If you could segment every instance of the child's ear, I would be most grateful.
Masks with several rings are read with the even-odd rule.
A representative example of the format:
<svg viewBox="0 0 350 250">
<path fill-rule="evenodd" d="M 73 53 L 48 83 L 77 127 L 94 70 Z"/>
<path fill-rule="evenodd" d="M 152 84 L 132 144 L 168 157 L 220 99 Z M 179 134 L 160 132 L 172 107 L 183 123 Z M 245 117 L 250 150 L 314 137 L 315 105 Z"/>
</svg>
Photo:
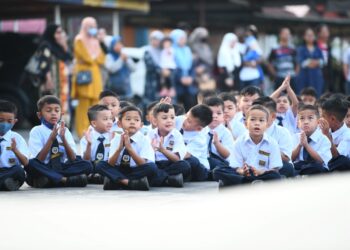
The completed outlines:
<svg viewBox="0 0 350 250">
<path fill-rule="evenodd" d="M 120 120 L 118 119 L 117 123 L 118 127 L 120 127 L 121 129 L 122 125 L 122 124 Z"/>
<path fill-rule="evenodd" d="M 204 128 L 203 127 L 199 125 L 196 127 L 196 131 L 200 131 Z"/>
<path fill-rule="evenodd" d="M 271 113 L 270 115 L 272 120 L 275 120 L 277 115 L 275 114 L 277 113 Z"/>
<path fill-rule="evenodd" d="M 91 121 L 91 126 L 95 128 L 96 126 L 96 121 Z"/>
<path fill-rule="evenodd" d="M 36 112 L 36 114 L 39 120 L 41 120 L 42 114 L 41 116 L 41 112 Z"/>
<path fill-rule="evenodd" d="M 17 123 L 18 119 L 16 119 L 18 118 L 14 119 L 13 124 L 14 125 Z"/>
</svg>

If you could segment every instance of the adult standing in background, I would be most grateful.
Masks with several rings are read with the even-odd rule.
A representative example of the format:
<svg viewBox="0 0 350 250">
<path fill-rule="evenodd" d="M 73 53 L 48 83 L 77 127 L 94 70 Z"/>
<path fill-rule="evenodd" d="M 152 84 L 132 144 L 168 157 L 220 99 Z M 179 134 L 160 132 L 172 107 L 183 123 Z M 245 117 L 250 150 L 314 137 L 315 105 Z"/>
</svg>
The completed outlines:
<svg viewBox="0 0 350 250">
<path fill-rule="evenodd" d="M 197 28 L 193 30 L 189 37 L 189 45 L 192 51 L 194 59 L 194 64 L 195 70 L 197 75 L 203 74 L 207 74 L 211 75 L 213 70 L 214 60 L 213 54 L 211 49 L 208 43 L 209 33 L 207 29 L 203 27 L 197 27 Z"/>
<path fill-rule="evenodd" d="M 322 72 L 322 68 L 324 63 L 322 52 L 316 44 L 315 35 L 314 31 L 310 28 L 306 28 L 304 35 L 304 45 L 300 46 L 297 51 L 297 66 L 299 73 L 296 80 L 296 88 L 297 94 L 300 94 L 301 90 L 307 87 L 311 87 L 315 88 L 318 98 L 323 93 L 324 87 L 324 81 Z"/>
<path fill-rule="evenodd" d="M 228 33 L 224 35 L 224 36 L 220 46 L 217 59 L 217 63 L 219 70 L 219 80 L 218 78 L 219 88 L 223 91 L 232 91 L 235 85 L 239 85 L 238 74 L 239 67 L 241 66 L 241 57 L 238 46 L 238 40 L 237 36 L 233 33 Z"/>
<path fill-rule="evenodd" d="M 282 83 L 287 75 L 291 75 L 290 83 L 291 87 L 295 90 L 296 60 L 296 49 L 291 45 L 290 41 L 291 33 L 289 28 L 284 27 L 280 30 L 279 35 L 279 45 L 275 48 L 272 49 L 268 58 L 268 68 L 274 82 L 274 88 L 277 89 Z"/>
<path fill-rule="evenodd" d="M 157 93 L 159 93 L 160 83 L 161 68 L 160 67 L 161 43 L 162 39 L 164 38 L 164 34 L 158 30 L 154 30 L 156 31 L 152 31 L 149 37 L 149 45 L 145 49 L 144 59 L 146 67 L 146 77 L 145 90 L 144 94 L 148 101 L 155 101 Z"/>
<path fill-rule="evenodd" d="M 95 19 L 91 17 L 87 17 L 82 20 L 80 32 L 75 38 L 74 45 L 74 55 L 75 61 L 74 74 L 72 86 L 72 98 L 77 99 L 79 103 L 75 111 L 76 131 L 79 137 L 82 137 L 84 131 L 88 128 L 89 124 L 87 113 L 89 107 L 97 103 L 99 95 L 103 88 L 102 77 L 100 67 L 105 63 L 105 55 L 101 49 L 100 44 L 97 38 L 97 23 Z M 80 85 L 78 77 L 80 73 L 90 72 L 91 76 L 91 81 Z"/>
<path fill-rule="evenodd" d="M 323 56 L 324 64 L 322 70 L 324 81 L 325 86 L 325 90 L 333 91 L 337 89 L 334 85 L 332 73 L 333 67 L 332 62 L 331 47 L 329 39 L 330 37 L 330 32 L 329 27 L 325 24 L 321 24 L 317 29 L 317 45 L 321 51 Z"/>
<path fill-rule="evenodd" d="M 109 80 L 107 86 L 107 88 L 115 92 L 119 96 L 123 99 L 127 99 L 132 97 L 132 92 L 130 80 L 130 76 L 131 72 L 135 71 L 136 66 L 132 59 L 122 52 L 123 46 L 122 40 L 120 36 L 114 36 L 112 40 L 110 45 L 109 52 L 106 58 L 105 66 L 108 71 L 109 75 Z"/>
<path fill-rule="evenodd" d="M 186 111 L 188 110 L 196 104 L 196 97 L 198 90 L 195 84 L 193 61 L 192 53 L 190 49 L 187 45 L 187 36 L 184 30 L 179 29 L 175 29 L 170 33 L 170 37 L 173 41 L 173 43 L 175 54 L 175 61 L 177 67 L 175 73 L 176 90 L 177 96 L 179 101 L 184 104 Z"/>
</svg>

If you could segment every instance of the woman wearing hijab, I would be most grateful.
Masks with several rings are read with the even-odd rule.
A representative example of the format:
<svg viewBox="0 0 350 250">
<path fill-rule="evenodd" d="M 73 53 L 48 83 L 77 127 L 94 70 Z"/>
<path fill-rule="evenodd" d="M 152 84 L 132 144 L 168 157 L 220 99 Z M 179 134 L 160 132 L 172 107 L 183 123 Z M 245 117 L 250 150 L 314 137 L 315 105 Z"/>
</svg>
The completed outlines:
<svg viewBox="0 0 350 250">
<path fill-rule="evenodd" d="M 136 69 L 136 66 L 132 59 L 130 58 L 122 52 L 123 44 L 120 36 L 116 36 L 112 39 L 109 51 L 106 58 L 105 66 L 109 73 L 109 79 L 108 88 L 118 94 L 122 99 L 131 98 L 132 96 L 132 92 L 130 80 L 130 73 Z"/>
<path fill-rule="evenodd" d="M 227 33 L 223 38 L 218 54 L 217 63 L 220 72 L 219 77 L 219 86 L 222 91 L 232 91 L 233 87 L 239 85 L 234 83 L 238 83 L 238 71 L 241 64 L 241 57 L 238 46 L 237 47 L 238 40 L 237 36 L 233 33 Z"/>
<path fill-rule="evenodd" d="M 160 30 L 156 30 L 151 33 L 149 39 L 149 46 L 146 47 L 145 52 L 144 59 L 146 67 L 146 74 L 145 93 L 145 97 L 150 101 L 154 101 L 156 98 L 156 93 L 158 93 L 160 88 L 160 79 L 161 71 L 160 64 L 161 46 L 161 42 L 164 37 L 164 35 Z"/>
<path fill-rule="evenodd" d="M 173 41 L 173 43 L 175 54 L 176 69 L 175 74 L 176 90 L 177 96 L 179 101 L 183 103 L 186 110 L 189 110 L 192 106 L 196 105 L 196 97 L 198 90 L 195 84 L 194 77 L 193 60 L 192 53 L 189 47 L 186 45 L 187 41 L 187 36 L 184 31 L 179 29 L 175 29 L 170 33 L 170 37 Z"/>
<path fill-rule="evenodd" d="M 75 38 L 74 45 L 74 57 L 76 61 L 74 71 L 74 73 L 71 96 L 79 101 L 75 114 L 76 130 L 79 137 L 81 137 L 90 124 L 86 115 L 89 107 L 97 103 L 99 95 L 103 88 L 102 80 L 102 76 L 100 68 L 105 63 L 105 55 L 101 49 L 97 37 L 97 24 L 95 19 L 91 17 L 87 17 L 83 19 L 80 32 Z M 89 79 L 86 81 L 82 81 L 82 79 Z"/>
</svg>

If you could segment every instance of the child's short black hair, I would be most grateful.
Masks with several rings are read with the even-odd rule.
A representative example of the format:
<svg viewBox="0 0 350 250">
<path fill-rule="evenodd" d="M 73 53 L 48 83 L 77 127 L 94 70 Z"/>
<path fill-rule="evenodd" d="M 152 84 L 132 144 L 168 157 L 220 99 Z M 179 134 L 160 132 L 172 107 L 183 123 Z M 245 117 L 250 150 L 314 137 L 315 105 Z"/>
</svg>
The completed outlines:
<svg viewBox="0 0 350 250">
<path fill-rule="evenodd" d="M 322 110 L 326 111 L 326 112 L 335 116 L 339 122 L 342 122 L 344 119 L 348 111 L 348 103 L 344 99 L 340 99 L 336 97 L 331 97 L 323 102 L 321 105 Z"/>
<path fill-rule="evenodd" d="M 277 105 L 276 103 L 271 97 L 267 96 L 262 96 L 264 97 L 260 97 L 254 101 L 252 105 L 261 105 L 268 109 L 270 113 L 276 113 L 277 111 Z"/>
<path fill-rule="evenodd" d="M 221 98 L 214 96 L 213 97 L 209 97 L 205 99 L 204 98 L 203 104 L 205 104 L 210 107 L 212 107 L 221 106 L 224 110 L 224 102 Z"/>
<path fill-rule="evenodd" d="M 258 94 L 260 98 L 262 95 L 263 97 L 263 93 L 261 89 L 255 86 L 248 86 L 244 88 L 240 91 L 240 96 L 252 96 L 256 94 Z"/>
<path fill-rule="evenodd" d="M 120 101 L 120 109 L 122 109 L 126 107 L 132 106 L 136 106 L 134 104 L 128 101 L 127 101 L 123 100 L 125 101 Z"/>
<path fill-rule="evenodd" d="M 164 48 L 164 43 L 168 41 L 169 42 L 172 44 L 173 44 L 173 40 L 169 37 L 166 37 L 162 39 L 161 42 L 161 47 Z"/>
<path fill-rule="evenodd" d="M 15 118 L 17 115 L 17 107 L 12 102 L 5 100 L 0 99 L 0 113 L 10 113 L 14 114 Z"/>
<path fill-rule="evenodd" d="M 216 94 L 217 94 L 215 90 L 205 89 L 207 90 L 202 90 L 197 94 L 204 99 L 208 98 L 209 97 L 216 96 Z"/>
<path fill-rule="evenodd" d="M 174 109 L 174 106 L 168 103 L 158 103 L 153 109 L 153 116 L 155 117 L 161 112 L 168 113 L 170 109 Z"/>
<path fill-rule="evenodd" d="M 142 111 L 137 107 L 133 105 L 129 106 L 127 106 L 121 109 L 118 115 L 119 122 L 120 121 L 121 121 L 126 112 L 134 111 L 138 112 L 139 115 L 141 120 L 142 120 Z"/>
<path fill-rule="evenodd" d="M 312 87 L 307 87 L 303 89 L 302 88 L 300 95 L 301 96 L 305 95 L 310 96 L 312 96 L 316 98 L 317 100 L 317 95 L 316 90 Z"/>
<path fill-rule="evenodd" d="M 42 97 L 38 100 L 37 105 L 38 111 L 40 112 L 43 108 L 45 104 L 58 104 L 61 108 L 61 103 L 59 99 L 56 96 L 52 95 L 46 95 Z"/>
<path fill-rule="evenodd" d="M 148 104 L 146 109 L 147 113 L 148 113 L 160 102 L 158 101 L 154 101 Z"/>
<path fill-rule="evenodd" d="M 89 122 L 94 121 L 97 119 L 97 116 L 100 111 L 108 110 L 109 111 L 108 107 L 105 105 L 98 104 L 91 106 L 88 110 L 87 114 L 88 116 Z"/>
<path fill-rule="evenodd" d="M 177 116 L 184 115 L 186 113 L 185 108 L 181 105 L 177 104 L 173 104 L 175 111 L 175 115 Z"/>
<path fill-rule="evenodd" d="M 100 100 L 105 97 L 114 97 L 118 99 L 119 101 L 119 99 L 118 95 L 114 92 L 110 90 L 106 90 L 102 91 L 99 95 L 99 100 Z"/>
<path fill-rule="evenodd" d="M 224 102 L 226 101 L 230 101 L 236 105 L 237 105 L 237 101 L 233 93 L 225 92 L 221 92 L 223 93 L 219 94 L 219 98 L 221 98 Z"/>
<path fill-rule="evenodd" d="M 250 115 L 250 112 L 254 110 L 259 110 L 265 113 L 266 115 L 266 119 L 268 120 L 270 114 L 268 109 L 265 107 L 259 104 L 257 104 L 252 106 L 248 109 L 247 113 L 247 117 L 246 115 L 247 119 Z"/>
<path fill-rule="evenodd" d="M 315 114 L 318 118 L 319 116 L 319 112 L 317 107 L 313 105 L 308 105 L 310 104 L 306 105 L 303 104 L 299 105 L 298 109 L 298 113 L 303 111 L 308 110 L 314 111 Z"/>
<path fill-rule="evenodd" d="M 213 114 L 211 109 L 207 105 L 203 104 L 197 104 L 189 110 L 189 111 L 193 117 L 199 120 L 200 124 L 200 126 L 204 128 L 212 122 L 212 116 Z"/>
</svg>

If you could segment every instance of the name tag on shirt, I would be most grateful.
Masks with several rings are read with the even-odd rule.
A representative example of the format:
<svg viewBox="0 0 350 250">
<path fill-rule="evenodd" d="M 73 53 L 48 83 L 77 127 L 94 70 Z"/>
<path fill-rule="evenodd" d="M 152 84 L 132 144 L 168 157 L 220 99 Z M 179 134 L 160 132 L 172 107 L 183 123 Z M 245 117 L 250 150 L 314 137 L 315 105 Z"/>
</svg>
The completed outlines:
<svg viewBox="0 0 350 250">
<path fill-rule="evenodd" d="M 15 165 L 16 163 L 16 159 L 14 158 L 10 158 L 9 157 L 8 162 L 10 165 Z"/>
<path fill-rule="evenodd" d="M 111 144 L 104 144 L 104 147 L 110 147 Z"/>
<path fill-rule="evenodd" d="M 259 150 L 259 154 L 266 156 L 269 156 L 271 154 L 268 152 L 266 152 L 262 150 Z"/>
</svg>

